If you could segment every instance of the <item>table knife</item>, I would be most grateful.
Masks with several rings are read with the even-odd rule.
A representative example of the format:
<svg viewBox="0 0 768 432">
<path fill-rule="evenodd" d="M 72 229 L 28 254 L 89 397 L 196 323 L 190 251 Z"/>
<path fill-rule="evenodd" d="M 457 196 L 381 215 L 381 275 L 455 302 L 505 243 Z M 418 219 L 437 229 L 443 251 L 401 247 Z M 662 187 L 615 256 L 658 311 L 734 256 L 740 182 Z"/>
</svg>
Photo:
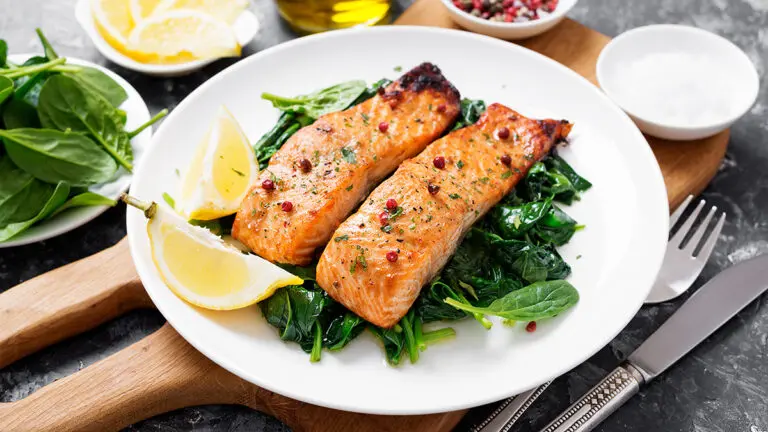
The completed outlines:
<svg viewBox="0 0 768 432">
<path fill-rule="evenodd" d="M 768 288 L 768 254 L 741 263 L 720 273 L 697 291 L 655 332 L 638 348 L 630 355 L 628 359 L 542 430 L 542 432 L 589 432 L 638 392 L 640 388 L 663 372 L 685 355 L 761 294 Z"/>
</svg>

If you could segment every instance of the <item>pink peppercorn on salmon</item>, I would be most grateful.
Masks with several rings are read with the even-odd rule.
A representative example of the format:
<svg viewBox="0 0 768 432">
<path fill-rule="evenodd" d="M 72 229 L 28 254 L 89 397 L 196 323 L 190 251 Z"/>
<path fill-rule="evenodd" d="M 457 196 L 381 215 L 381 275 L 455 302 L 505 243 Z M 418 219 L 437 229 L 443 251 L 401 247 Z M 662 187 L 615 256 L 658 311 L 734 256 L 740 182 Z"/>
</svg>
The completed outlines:
<svg viewBox="0 0 768 432">
<path fill-rule="evenodd" d="M 500 104 L 492 104 L 475 124 L 453 132 L 433 143 L 415 158 L 405 161 L 392 176 L 375 189 L 356 213 L 351 216 L 338 228 L 321 256 L 317 269 L 317 281 L 332 297 L 369 322 L 382 327 L 392 327 L 407 313 L 423 286 L 436 276 L 455 251 L 464 235 L 472 225 L 514 188 L 534 163 L 548 154 L 555 143 L 566 138 L 572 126 L 567 121 L 529 119 Z"/>
<path fill-rule="evenodd" d="M 425 63 L 408 72 L 371 99 L 344 111 L 324 115 L 314 123 L 297 131 L 271 159 L 269 164 L 243 202 L 236 216 L 232 231 L 233 236 L 263 258 L 276 262 L 305 265 L 312 261 L 316 248 L 324 246 L 339 225 L 383 178 L 393 172 L 402 161 L 417 154 L 449 128 L 460 113 L 460 94 L 435 65 Z"/>
</svg>

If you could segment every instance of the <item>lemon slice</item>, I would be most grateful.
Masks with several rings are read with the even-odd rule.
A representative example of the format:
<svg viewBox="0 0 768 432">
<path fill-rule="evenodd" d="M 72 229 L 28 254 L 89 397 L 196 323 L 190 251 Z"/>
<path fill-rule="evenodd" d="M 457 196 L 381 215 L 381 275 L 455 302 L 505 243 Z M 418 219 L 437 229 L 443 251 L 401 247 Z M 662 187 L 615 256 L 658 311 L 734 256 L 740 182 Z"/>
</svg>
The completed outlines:
<svg viewBox="0 0 768 432">
<path fill-rule="evenodd" d="M 194 59 L 203 59 L 236 56 L 241 55 L 241 48 L 236 39 L 234 32 L 227 23 L 209 14 L 200 11 L 187 9 L 178 9 L 154 14 L 138 23 L 128 36 L 127 47 L 131 52 L 135 52 L 155 63 L 175 63 L 187 61 Z"/>
<path fill-rule="evenodd" d="M 138 23 L 149 17 L 154 13 L 164 11 L 170 8 L 175 0 L 130 0 L 129 3 L 131 16 L 134 23 Z"/>
<path fill-rule="evenodd" d="M 239 15 L 246 9 L 249 4 L 247 0 L 162 0 L 162 6 L 155 10 L 159 12 L 164 10 L 187 9 L 197 10 L 208 14 L 216 18 L 224 21 L 230 24 L 234 23 Z M 152 1 L 150 0 L 142 0 L 145 1 Z"/>
<path fill-rule="evenodd" d="M 91 0 L 91 9 L 94 22 L 97 30 L 101 35 L 112 47 L 126 55 L 132 56 L 130 52 L 127 48 L 127 38 L 134 26 L 134 21 L 131 14 L 129 3 L 124 0 Z"/>
<path fill-rule="evenodd" d="M 230 310 L 243 308 L 254 304 L 270 296 L 279 288 L 290 285 L 301 285 L 303 280 L 260 257 L 243 253 L 206 229 L 189 224 L 173 212 L 155 205 L 141 202 L 131 197 L 124 196 L 123 201 L 145 210 L 145 215 L 149 218 L 147 229 L 154 263 L 166 285 L 178 296 L 191 304 L 213 310 Z"/>
<path fill-rule="evenodd" d="M 236 213 L 249 188 L 256 180 L 258 173 L 258 166 L 248 140 L 241 128 L 230 112 L 221 106 L 213 123 L 197 148 L 194 158 L 183 174 L 177 200 L 177 211 L 190 219 L 209 220 Z"/>
</svg>

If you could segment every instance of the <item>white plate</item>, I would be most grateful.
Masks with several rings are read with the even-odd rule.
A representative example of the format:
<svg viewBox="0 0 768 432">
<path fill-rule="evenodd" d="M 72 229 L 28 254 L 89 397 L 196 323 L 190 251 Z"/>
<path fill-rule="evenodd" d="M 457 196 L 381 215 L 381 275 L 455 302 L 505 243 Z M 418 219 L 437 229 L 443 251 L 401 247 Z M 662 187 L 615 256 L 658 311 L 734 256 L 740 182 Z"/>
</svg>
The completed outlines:
<svg viewBox="0 0 768 432">
<path fill-rule="evenodd" d="M 217 59 L 197 60 L 179 64 L 163 65 L 141 63 L 121 53 L 107 43 L 98 31 L 94 23 L 89 0 L 79 0 L 75 7 L 75 18 L 101 54 L 111 61 L 125 68 L 152 76 L 165 77 L 173 77 L 186 75 L 203 68 Z M 247 10 L 240 14 L 233 25 L 236 41 L 243 47 L 250 43 L 255 37 L 260 27 L 258 18 L 251 12 Z"/>
<path fill-rule="evenodd" d="M 81 226 L 97 217 L 109 208 L 108 206 L 90 206 L 69 209 L 50 219 L 35 225 L 20 234 L 5 242 L 0 242 L 0 248 L 24 245 L 48 239 L 70 231 Z M 127 112 L 126 130 L 133 130 L 150 119 L 149 111 L 144 101 L 135 89 L 125 80 L 113 72 L 99 65 L 83 60 L 67 57 L 67 63 L 92 67 L 102 71 L 124 88 L 128 96 L 125 102 L 119 107 Z M 121 193 L 126 191 L 131 182 L 133 176 L 121 167 L 111 182 L 92 186 L 89 190 L 116 200 Z M 148 128 L 130 141 L 134 152 L 134 171 L 151 140 L 152 128 Z M 38 54 L 13 54 L 8 56 L 11 62 L 22 63 L 31 57 Z"/>
<path fill-rule="evenodd" d="M 265 91 L 283 95 L 297 95 L 346 80 L 397 77 L 392 67 L 402 66 L 404 71 L 426 60 L 436 63 L 464 96 L 505 103 L 527 115 L 566 118 L 576 123 L 572 143 L 561 154 L 595 185 L 581 200 L 566 211 L 588 227 L 560 251 L 573 267 L 572 283 L 581 291 L 581 301 L 572 310 L 542 324 L 534 334 L 497 324 L 490 332 L 470 320 L 455 324 L 457 339 L 428 348 L 416 365 L 386 366 L 381 349 L 367 332 L 340 353 L 323 352 L 322 361 L 314 365 L 296 344 L 283 343 L 254 307 L 227 313 L 197 309 L 176 297 L 163 283 L 151 259 L 143 214 L 133 209 L 128 210 L 128 233 L 132 255 L 143 283 L 157 307 L 181 335 L 212 360 L 240 377 L 272 391 L 306 402 L 344 410 L 380 414 L 415 414 L 440 412 L 484 404 L 524 391 L 566 372 L 606 345 L 632 318 L 645 299 L 661 263 L 667 239 L 668 207 L 662 176 L 650 148 L 630 119 L 594 86 L 565 67 L 534 52 L 509 43 L 461 31 L 400 26 L 339 31 L 303 38 L 266 50 L 237 63 L 200 86 L 176 108 L 157 133 L 130 191 L 135 197 L 160 201 L 162 193 L 175 191 L 178 180 L 174 170 L 185 166 L 220 105 L 225 104 L 240 122 L 252 142 L 271 127 L 279 114 L 259 95 Z"/>
</svg>

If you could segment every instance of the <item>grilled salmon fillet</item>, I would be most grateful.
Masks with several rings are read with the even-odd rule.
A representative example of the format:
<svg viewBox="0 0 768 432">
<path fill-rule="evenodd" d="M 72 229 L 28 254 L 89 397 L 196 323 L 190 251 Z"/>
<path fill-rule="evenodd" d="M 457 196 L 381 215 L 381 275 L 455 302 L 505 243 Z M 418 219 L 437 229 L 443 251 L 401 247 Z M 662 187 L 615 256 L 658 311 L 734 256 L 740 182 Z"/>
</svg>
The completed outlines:
<svg viewBox="0 0 768 432">
<path fill-rule="evenodd" d="M 337 227 L 382 179 L 394 171 L 404 160 L 417 154 L 449 128 L 460 113 L 460 94 L 435 65 L 425 63 L 408 72 L 371 99 L 344 111 L 324 115 L 314 123 L 297 131 L 271 159 L 268 166 L 242 203 L 233 226 L 232 235 L 258 255 L 271 261 L 299 265 L 309 264 L 313 260 L 315 249 L 326 244 Z M 264 179 L 274 182 L 274 189 L 268 190 L 262 186 Z"/>
<path fill-rule="evenodd" d="M 416 299 L 422 287 L 436 276 L 455 251 L 464 235 L 474 223 L 511 191 L 534 163 L 548 154 L 554 143 L 564 139 L 570 131 L 572 125 L 565 121 L 529 119 L 503 105 L 493 103 L 475 124 L 453 132 L 433 143 L 415 158 L 405 161 L 392 176 L 375 189 L 356 213 L 351 216 L 338 228 L 321 256 L 317 269 L 317 283 L 335 299 L 366 320 L 381 327 L 391 327 L 405 315 Z"/>
</svg>

